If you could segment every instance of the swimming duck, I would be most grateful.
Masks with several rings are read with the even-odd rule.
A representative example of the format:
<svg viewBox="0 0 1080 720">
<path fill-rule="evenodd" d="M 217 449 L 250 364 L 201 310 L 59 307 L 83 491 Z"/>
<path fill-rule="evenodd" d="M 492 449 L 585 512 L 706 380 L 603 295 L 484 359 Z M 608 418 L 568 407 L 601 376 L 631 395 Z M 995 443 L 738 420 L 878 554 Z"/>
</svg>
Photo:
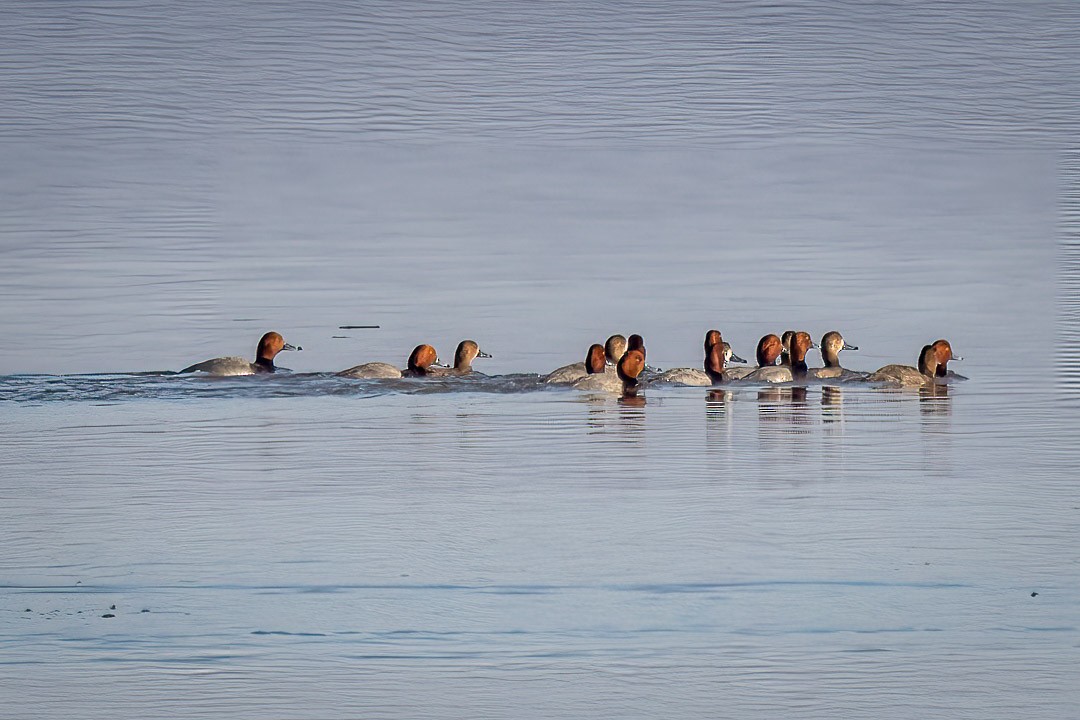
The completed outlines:
<svg viewBox="0 0 1080 720">
<path fill-rule="evenodd" d="M 471 363 L 476 358 L 492 358 L 489 354 L 482 351 L 476 342 L 471 340 L 465 340 L 458 344 L 455 354 L 455 360 L 453 368 L 431 368 L 428 373 L 435 376 L 454 376 L 467 375 L 474 372 Z"/>
<path fill-rule="evenodd" d="M 792 336 L 790 351 L 790 366 L 776 366 L 771 364 L 782 351 L 782 341 L 774 335 L 766 335 L 758 344 L 758 359 L 760 367 L 744 378 L 749 381 L 774 383 L 789 382 L 806 377 L 808 369 L 805 360 L 806 351 L 818 347 L 807 332 L 799 331 Z"/>
<path fill-rule="evenodd" d="M 774 334 L 767 334 L 760 339 L 755 352 L 757 367 L 726 368 L 725 375 L 728 379 L 745 379 L 754 374 L 760 369 L 774 367 L 783 350 L 782 339 Z"/>
<path fill-rule="evenodd" d="M 918 387 L 944 381 L 948 371 L 947 366 L 948 360 L 960 360 L 961 358 L 952 354 L 951 346 L 946 340 L 942 339 L 923 347 L 918 358 L 918 368 L 897 364 L 891 364 L 883 367 L 868 376 L 867 380 L 873 382 L 884 382 L 905 387 Z"/>
<path fill-rule="evenodd" d="M 255 361 L 251 362 L 239 357 L 224 357 L 207 360 L 184 368 L 180 373 L 203 372 L 217 376 L 239 376 L 275 372 L 274 359 L 280 351 L 302 350 L 302 348 L 286 343 L 279 333 L 271 331 L 263 335 L 258 344 Z"/>
<path fill-rule="evenodd" d="M 730 344 L 723 340 L 719 330 L 711 329 L 706 334 L 704 344 L 704 348 L 707 359 L 711 347 L 719 343 L 723 348 L 724 352 L 725 364 L 728 362 L 746 363 L 746 361 L 733 353 Z"/>
<path fill-rule="evenodd" d="M 665 371 L 658 376 L 655 381 L 692 386 L 710 386 L 728 379 L 725 375 L 725 369 L 727 362 L 737 362 L 742 363 L 746 361 L 734 355 L 729 344 L 723 340 L 719 330 L 710 330 L 705 334 L 704 349 L 705 353 L 704 370 L 693 368 L 676 368 Z"/>
<path fill-rule="evenodd" d="M 625 367 L 632 369 L 636 368 L 639 358 L 641 366 L 632 375 L 633 380 L 632 384 L 635 388 L 638 382 L 637 378 L 646 367 L 644 361 L 645 353 L 643 340 L 640 335 L 632 335 L 628 341 L 629 348 L 617 364 L 614 374 L 609 367 L 604 373 L 595 373 L 576 381 L 571 385 L 574 389 L 591 392 L 597 392 L 626 393 L 628 375 L 624 374 L 624 363 L 628 363 Z"/>
<path fill-rule="evenodd" d="M 841 350 L 858 350 L 858 347 L 847 343 L 838 331 L 830 331 L 823 336 L 820 343 L 820 349 L 825 367 L 809 369 L 809 374 L 813 377 L 824 379 L 852 379 L 864 376 L 860 373 L 856 373 L 841 367 L 838 355 Z"/>
<path fill-rule="evenodd" d="M 586 356 L 586 362 L 574 363 L 558 368 L 545 376 L 543 382 L 547 384 L 570 384 L 587 376 L 599 372 L 604 372 L 603 368 L 590 370 L 590 359 L 593 355 L 593 350 L 595 346 L 591 346 Z M 614 373 L 614 366 L 626 351 L 627 340 L 622 335 L 612 335 L 607 340 L 604 346 L 600 347 L 600 363 L 610 363 Z"/>
<path fill-rule="evenodd" d="M 362 379 L 389 379 L 407 377 L 416 377 L 428 375 L 433 365 L 438 364 L 439 360 L 436 351 L 431 345 L 422 344 L 415 347 L 408 360 L 407 368 L 403 371 L 388 363 L 376 362 L 362 364 L 337 373 L 338 376 Z"/>
</svg>

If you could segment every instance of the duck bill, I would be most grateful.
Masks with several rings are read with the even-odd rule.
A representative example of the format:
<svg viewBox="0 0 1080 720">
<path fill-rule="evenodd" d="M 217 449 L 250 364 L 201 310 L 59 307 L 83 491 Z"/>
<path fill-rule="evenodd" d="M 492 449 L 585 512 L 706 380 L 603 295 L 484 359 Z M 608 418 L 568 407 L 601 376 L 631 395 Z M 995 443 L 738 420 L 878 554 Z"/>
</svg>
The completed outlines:
<svg viewBox="0 0 1080 720">
<path fill-rule="evenodd" d="M 290 343 L 285 343 L 281 350 L 288 351 L 301 351 L 303 347 L 299 346 L 295 346 Z"/>
<path fill-rule="evenodd" d="M 748 362 L 744 359 L 732 353 L 729 358 L 729 362 L 742 363 L 744 364 Z"/>
<path fill-rule="evenodd" d="M 842 347 L 841 349 L 844 350 L 850 350 L 852 351 L 860 349 L 856 346 L 851 345 L 845 342 Z"/>
<path fill-rule="evenodd" d="M 964 358 L 961 356 L 952 353 L 951 360 L 956 361 L 962 361 Z"/>
<path fill-rule="evenodd" d="M 492 355 L 489 354 L 481 350 L 478 350 L 477 358 L 492 358 Z"/>
</svg>

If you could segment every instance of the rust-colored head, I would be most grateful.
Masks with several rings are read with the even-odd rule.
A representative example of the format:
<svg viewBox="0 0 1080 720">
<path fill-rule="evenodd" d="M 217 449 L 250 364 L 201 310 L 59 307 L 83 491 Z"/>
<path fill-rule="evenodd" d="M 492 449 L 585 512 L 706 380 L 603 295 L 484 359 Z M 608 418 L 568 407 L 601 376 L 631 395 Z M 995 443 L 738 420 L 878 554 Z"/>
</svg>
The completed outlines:
<svg viewBox="0 0 1080 720">
<path fill-rule="evenodd" d="M 256 355 L 256 363 L 266 365 L 273 366 L 273 361 L 279 352 L 286 350 L 297 350 L 302 349 L 285 342 L 282 336 L 278 332 L 271 331 L 263 335 L 259 342 Z"/>
<path fill-rule="evenodd" d="M 263 335 L 259 342 L 257 350 L 257 358 L 272 361 L 280 351 L 284 350 L 285 344 L 284 339 L 279 333 L 271 331 Z"/>
<path fill-rule="evenodd" d="M 720 330 L 712 329 L 706 332 L 704 342 L 704 348 L 707 355 L 709 350 L 713 346 L 723 342 Z"/>
<path fill-rule="evenodd" d="M 618 364 L 617 369 L 619 377 L 623 380 L 625 386 L 633 387 L 637 385 L 637 379 L 645 367 L 645 354 L 640 350 L 635 350 L 631 349 L 625 354 Z"/>
<path fill-rule="evenodd" d="M 709 346 L 707 349 L 705 358 L 704 369 L 709 378 L 715 382 L 722 380 L 727 357 L 731 350 L 722 341 Z"/>
<path fill-rule="evenodd" d="M 587 374 L 595 374 L 604 373 L 606 368 L 606 355 L 604 346 L 598 344 L 594 344 L 590 346 L 585 359 L 585 367 Z"/>
<path fill-rule="evenodd" d="M 410 356 L 408 362 L 408 370 L 417 374 L 426 374 L 432 365 L 438 362 L 438 356 L 436 350 L 431 346 L 426 344 L 422 344 L 415 347 Z"/>
<path fill-rule="evenodd" d="M 944 339 L 940 339 L 931 344 L 937 361 L 936 376 L 945 376 L 947 373 L 947 363 L 951 360 L 962 360 L 962 357 L 954 355 L 950 343 Z"/>
<path fill-rule="evenodd" d="M 774 334 L 769 334 L 762 337 L 757 346 L 756 354 L 758 365 L 762 367 L 775 365 L 777 359 L 783 350 L 782 340 Z"/>
<path fill-rule="evenodd" d="M 490 358 L 491 356 L 481 350 L 476 342 L 471 340 L 464 340 L 456 347 L 454 367 L 458 371 L 462 370 L 466 371 L 471 370 L 471 362 L 478 357 L 483 358 Z"/>
<path fill-rule="evenodd" d="M 807 368 L 806 366 L 805 357 L 809 349 L 817 347 L 808 332 L 798 331 L 792 336 L 790 351 L 791 365 L 793 372 L 800 371 L 805 372 Z"/>
<path fill-rule="evenodd" d="M 618 362 L 626 352 L 628 344 L 626 338 L 620 334 L 616 334 L 609 337 L 606 342 L 604 347 L 607 360 L 614 364 Z"/>
</svg>

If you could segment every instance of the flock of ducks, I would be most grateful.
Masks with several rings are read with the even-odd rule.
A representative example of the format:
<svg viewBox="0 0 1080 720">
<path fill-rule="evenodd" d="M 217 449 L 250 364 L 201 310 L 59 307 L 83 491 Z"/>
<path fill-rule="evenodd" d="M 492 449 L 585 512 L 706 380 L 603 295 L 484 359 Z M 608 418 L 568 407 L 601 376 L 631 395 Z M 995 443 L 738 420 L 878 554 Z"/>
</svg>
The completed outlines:
<svg viewBox="0 0 1080 720">
<path fill-rule="evenodd" d="M 948 370 L 948 362 L 963 359 L 953 354 L 949 341 L 941 339 L 924 346 L 919 354 L 917 367 L 897 364 L 887 365 L 873 372 L 858 372 L 842 367 L 838 358 L 841 351 L 859 349 L 847 343 L 838 331 L 826 332 L 819 345 L 804 331 L 788 331 L 779 336 L 767 333 L 757 344 L 755 368 L 736 355 L 718 330 L 710 330 L 705 335 L 703 368 L 678 368 L 662 372 L 647 366 L 644 341 L 640 335 L 613 335 L 603 344 L 590 345 L 584 361 L 560 367 L 543 378 L 543 383 L 569 386 L 579 390 L 634 395 L 643 383 L 664 383 L 693 386 L 709 386 L 735 382 L 764 383 L 786 383 L 803 381 L 809 378 L 867 382 L 900 387 L 922 387 L 964 378 Z M 434 347 L 423 343 L 412 350 L 404 369 L 384 362 L 365 363 L 339 372 L 339 376 L 360 379 L 463 376 L 473 373 L 472 362 L 478 358 L 491 358 L 473 340 L 465 340 L 457 346 L 453 367 L 442 364 Z M 303 349 L 285 342 L 278 332 L 268 332 L 260 339 L 254 363 L 238 357 L 215 358 L 184 368 L 181 373 L 201 372 L 221 377 L 275 372 L 274 358 L 282 351 Z M 809 368 L 805 356 L 812 349 L 819 349 L 824 367 Z M 745 367 L 730 367 L 728 363 L 740 363 Z"/>
</svg>

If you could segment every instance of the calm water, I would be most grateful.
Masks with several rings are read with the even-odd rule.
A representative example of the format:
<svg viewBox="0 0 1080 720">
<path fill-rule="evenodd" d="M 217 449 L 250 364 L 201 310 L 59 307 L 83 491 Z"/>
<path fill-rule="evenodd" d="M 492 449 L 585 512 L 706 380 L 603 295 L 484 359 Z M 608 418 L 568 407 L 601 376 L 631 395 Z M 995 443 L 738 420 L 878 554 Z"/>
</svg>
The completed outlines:
<svg viewBox="0 0 1080 720">
<path fill-rule="evenodd" d="M 1080 11 L 1074 3 L 831 4 L 385 3 L 84 4 L 15 2 L 0 8 L 0 500 L 0 714 L 10 718 L 287 717 L 839 717 L 1074 718 L 1080 703 L 1080 503 L 1075 482 L 1080 424 L 1080 159 L 1074 146 L 1080 82 Z M 699 366 L 703 332 L 713 326 L 747 358 L 764 332 L 838 329 L 861 350 L 842 356 L 855 369 L 913 361 L 923 343 L 948 336 L 971 380 L 934 395 L 815 383 L 805 388 L 646 388 L 642 404 L 537 386 L 536 375 L 572 361 L 611 332 L 644 334 L 654 366 Z M 417 342 L 433 342 L 446 358 L 468 336 L 495 356 L 476 365 L 492 377 L 458 382 L 357 382 L 332 373 L 364 361 L 402 362 Z M 248 355 L 269 328 L 306 349 L 278 358 L 293 374 L 220 380 L 164 374 L 214 355 Z"/>
</svg>

